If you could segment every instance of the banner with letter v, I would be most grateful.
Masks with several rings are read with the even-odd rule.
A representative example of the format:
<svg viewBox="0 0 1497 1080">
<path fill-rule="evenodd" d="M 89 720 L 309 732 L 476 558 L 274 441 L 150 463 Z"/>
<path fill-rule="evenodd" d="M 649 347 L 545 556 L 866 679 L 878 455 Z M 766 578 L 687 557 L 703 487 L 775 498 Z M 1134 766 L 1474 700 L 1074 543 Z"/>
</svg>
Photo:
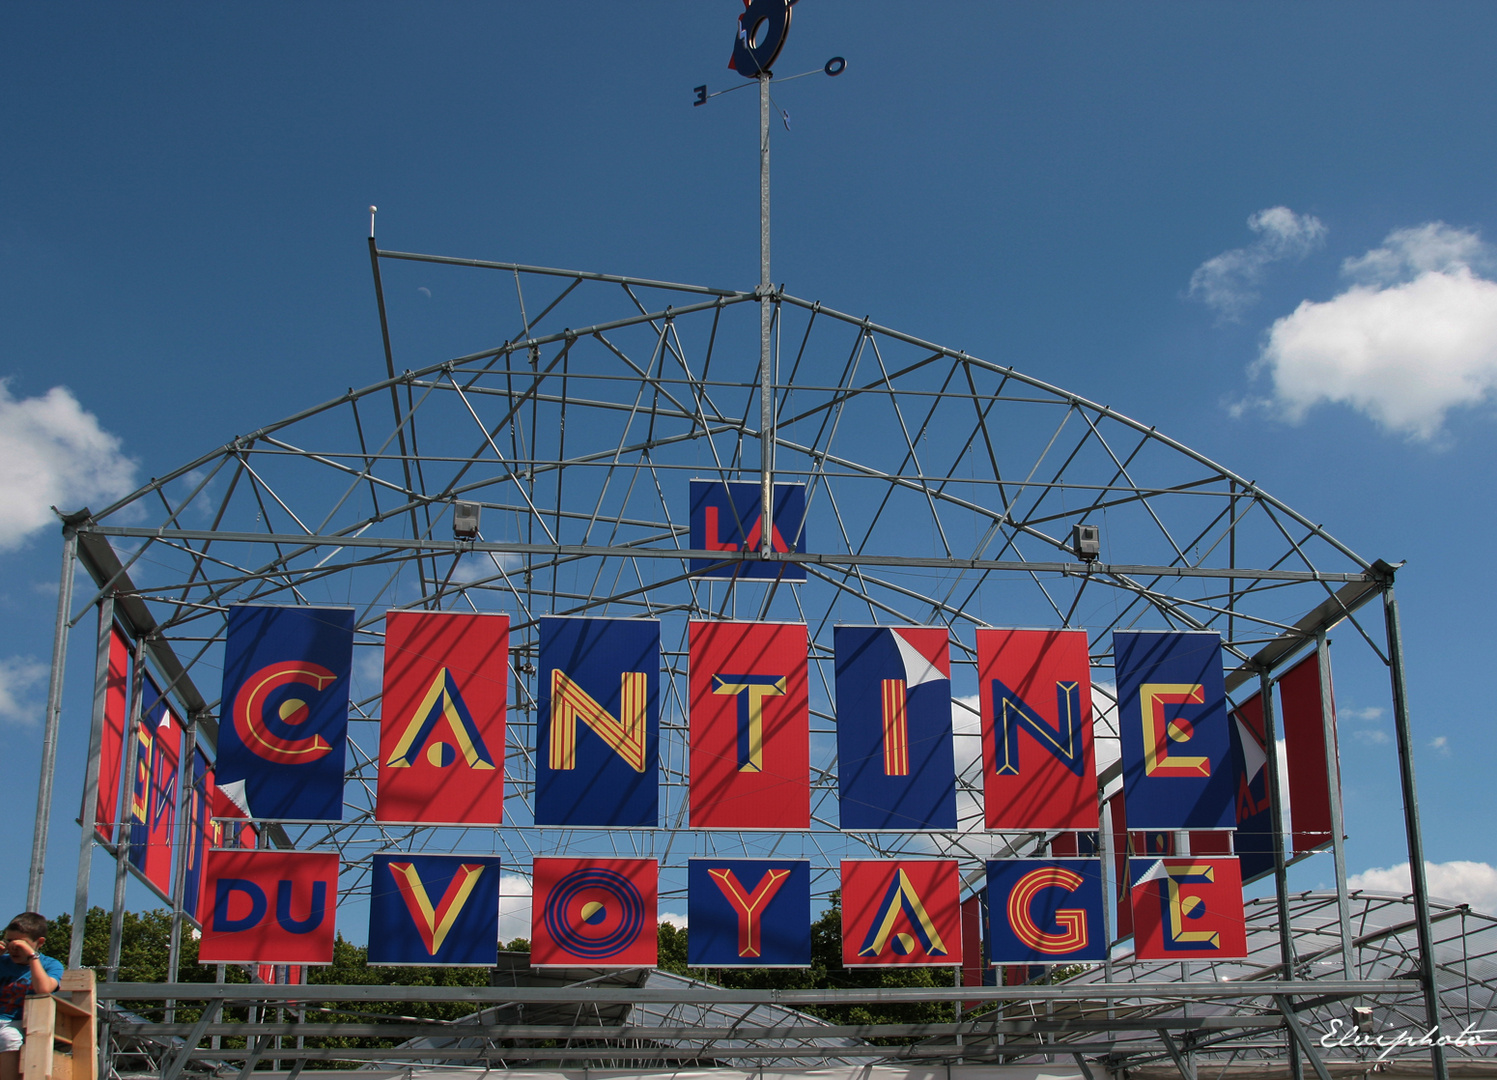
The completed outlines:
<svg viewBox="0 0 1497 1080">
<path fill-rule="evenodd" d="M 500 858 L 492 856 L 430 855 L 380 853 L 373 856 L 368 944 L 370 965 L 412 965 L 491 966 L 496 964 L 500 889 Z"/>
</svg>

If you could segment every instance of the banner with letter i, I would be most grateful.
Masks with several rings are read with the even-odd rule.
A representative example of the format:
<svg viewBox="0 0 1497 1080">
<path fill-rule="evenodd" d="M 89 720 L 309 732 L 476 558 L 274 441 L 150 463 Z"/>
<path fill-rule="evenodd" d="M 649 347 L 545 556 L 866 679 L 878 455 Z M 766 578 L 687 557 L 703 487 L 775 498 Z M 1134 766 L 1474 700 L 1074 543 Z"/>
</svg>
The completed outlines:
<svg viewBox="0 0 1497 1080">
<path fill-rule="evenodd" d="M 841 865 L 842 897 L 843 962 L 845 966 L 961 966 L 964 954 L 960 922 L 958 863 L 954 860 L 844 860 Z"/>
<path fill-rule="evenodd" d="M 659 733 L 660 623 L 654 620 L 545 617 L 539 621 L 539 716 L 536 757 L 535 824 L 545 825 L 656 827 L 659 816 L 658 777 Z"/>
<path fill-rule="evenodd" d="M 652 859 L 573 859 L 540 857 L 533 861 L 533 878 L 531 960 L 533 966 L 614 967 L 654 966 L 657 959 L 658 864 Z"/>
<path fill-rule="evenodd" d="M 203 963 L 329 964 L 333 955 L 339 862 L 337 853 L 267 850 L 245 851 L 212 850 L 207 859 L 204 886 L 205 910 L 198 959 Z"/>
<path fill-rule="evenodd" d="M 391 611 L 386 615 L 386 627 L 376 817 L 378 821 L 468 824 L 500 824 L 503 810 L 505 732 L 509 618 L 505 615 L 435 612 Z"/>
<path fill-rule="evenodd" d="M 225 654 L 221 721 L 216 763 L 219 788 L 241 784 L 246 814 L 255 818 L 319 820 L 341 820 L 354 614 L 351 608 L 287 607 L 236 605 L 229 609 Z"/>
<path fill-rule="evenodd" d="M 1212 632 L 1168 632 L 1116 631 L 1113 635 L 1127 824 L 1130 830 L 1229 829 L 1235 824 L 1234 802 L 1236 771 L 1233 767 L 1219 634 Z"/>
<path fill-rule="evenodd" d="M 497 941 L 499 930 L 500 858 L 492 856 L 416 855 L 401 853 L 378 853 L 372 859 L 368 944 L 368 963 L 382 965 L 439 965 L 492 967 L 497 961 Z"/>
<path fill-rule="evenodd" d="M 840 825 L 843 830 L 955 830 L 957 825 L 948 632 L 946 628 L 837 626 L 834 635 Z"/>
<path fill-rule="evenodd" d="M 691 859 L 688 874 L 688 964 L 699 967 L 809 967 L 811 962 L 810 904 L 810 865 L 808 861 L 764 859 Z"/>
<path fill-rule="evenodd" d="M 810 823 L 809 714 L 807 683 L 807 632 L 805 624 L 710 622 L 692 621 L 689 626 L 690 825 L 697 828 L 806 829 Z"/>
<path fill-rule="evenodd" d="M 1155 860 L 1131 859 L 1129 865 L 1135 950 L 1138 959 L 1239 959 L 1247 955 L 1243 898 L 1239 865 L 1235 858 L 1175 857 Z"/>
<path fill-rule="evenodd" d="M 1097 829 L 1099 820 L 1087 633 L 1079 630 L 1019 630 L 979 628 L 977 633 L 986 828 L 993 829 Z"/>
<path fill-rule="evenodd" d="M 989 959 L 994 964 L 1039 964 L 1106 960 L 1103 917 L 1104 893 L 1099 859 L 997 860 L 987 863 L 988 905 L 990 914 Z"/>
</svg>

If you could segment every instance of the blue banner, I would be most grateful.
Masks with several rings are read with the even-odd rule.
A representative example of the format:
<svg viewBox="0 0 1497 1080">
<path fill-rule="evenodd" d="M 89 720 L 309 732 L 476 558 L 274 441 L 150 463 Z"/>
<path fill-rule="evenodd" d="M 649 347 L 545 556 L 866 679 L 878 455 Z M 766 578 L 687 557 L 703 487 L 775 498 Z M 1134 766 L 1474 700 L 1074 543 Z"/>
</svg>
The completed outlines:
<svg viewBox="0 0 1497 1080">
<path fill-rule="evenodd" d="M 809 967 L 811 962 L 810 865 L 808 861 L 761 859 L 691 859 L 688 867 L 688 964 L 697 967 Z"/>
<path fill-rule="evenodd" d="M 368 963 L 383 965 L 493 966 L 497 961 L 500 890 L 500 859 L 494 856 L 424 855 L 379 852 L 372 857 Z"/>
<path fill-rule="evenodd" d="M 1107 944 L 1103 921 L 1104 892 L 1099 859 L 1018 859 L 987 862 L 987 901 L 989 913 L 989 962 L 995 964 L 1065 963 L 1106 960 Z"/>
<path fill-rule="evenodd" d="M 1233 840 L 1233 852 L 1238 856 L 1243 882 L 1249 882 L 1273 870 L 1275 861 L 1273 852 L 1274 828 L 1268 784 L 1267 751 L 1261 694 L 1254 694 L 1233 712 L 1231 727 L 1232 742 L 1237 771 L 1235 798 L 1236 831 Z"/>
<path fill-rule="evenodd" d="M 192 758 L 191 785 L 187 795 L 183 840 L 188 845 L 182 898 L 183 910 L 192 918 L 200 921 L 201 915 L 199 908 L 204 861 L 209 847 L 211 808 L 210 788 L 212 784 L 212 772 L 207 758 L 201 749 L 195 749 Z"/>
<path fill-rule="evenodd" d="M 659 819 L 658 782 L 660 631 L 658 620 L 550 618 L 540 620 L 539 709 L 536 761 L 535 823 L 541 825 L 656 827 Z"/>
<path fill-rule="evenodd" d="M 242 781 L 249 813 L 253 818 L 341 820 L 354 622 L 353 609 L 238 605 L 229 610 L 216 778 L 219 788 Z"/>
<path fill-rule="evenodd" d="M 690 481 L 690 548 L 730 553 L 760 551 L 762 535 L 762 497 L 760 485 L 751 482 L 694 480 Z M 806 501 L 804 484 L 773 484 L 772 501 L 771 551 L 783 553 L 807 551 L 805 531 Z M 799 564 L 760 560 L 736 561 L 721 565 L 715 560 L 692 559 L 690 571 L 709 578 L 772 579 L 804 582 L 807 571 Z"/>
<path fill-rule="evenodd" d="M 1233 763 L 1219 636 L 1216 632 L 1117 632 L 1112 637 L 1117 681 L 1126 818 L 1129 830 L 1217 829 L 1235 826 L 1234 789 L 1237 771 Z"/>
<path fill-rule="evenodd" d="M 955 830 L 957 826 L 948 631 L 944 628 L 837 627 L 834 632 L 840 826 L 846 830 Z"/>
</svg>

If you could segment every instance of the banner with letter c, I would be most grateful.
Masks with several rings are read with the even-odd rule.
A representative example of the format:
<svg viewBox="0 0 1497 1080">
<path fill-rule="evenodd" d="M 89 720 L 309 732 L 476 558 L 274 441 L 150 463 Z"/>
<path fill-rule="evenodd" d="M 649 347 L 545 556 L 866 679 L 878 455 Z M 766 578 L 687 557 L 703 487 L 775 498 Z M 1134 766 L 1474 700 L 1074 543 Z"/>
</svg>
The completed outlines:
<svg viewBox="0 0 1497 1080">
<path fill-rule="evenodd" d="M 206 861 L 200 963 L 328 964 L 332 962 L 335 931 L 339 861 L 337 853 L 261 850 L 247 851 L 212 850 Z"/>
</svg>

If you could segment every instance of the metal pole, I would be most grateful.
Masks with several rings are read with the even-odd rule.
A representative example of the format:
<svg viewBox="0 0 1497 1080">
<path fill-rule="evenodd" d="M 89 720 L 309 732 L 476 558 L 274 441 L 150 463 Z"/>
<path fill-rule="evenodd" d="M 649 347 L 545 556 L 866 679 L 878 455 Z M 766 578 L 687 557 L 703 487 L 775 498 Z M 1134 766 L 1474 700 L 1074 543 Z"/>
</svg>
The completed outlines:
<svg viewBox="0 0 1497 1080">
<path fill-rule="evenodd" d="M 186 819 L 186 812 L 191 805 L 195 775 L 196 741 L 198 726 L 195 716 L 186 726 L 178 770 L 177 801 L 174 832 L 178 843 L 172 891 L 173 912 L 169 943 L 169 963 L 168 982 L 177 982 L 180 968 L 181 935 L 185 896 L 185 880 L 189 858 L 196 841 L 197 830 Z M 166 1023 L 173 1023 L 175 1016 L 175 1001 L 169 1000 L 166 1004 Z"/>
<path fill-rule="evenodd" d="M 1343 978 L 1352 979 L 1352 935 L 1350 917 L 1344 841 L 1344 828 L 1338 745 L 1333 701 L 1328 642 L 1324 630 L 1319 630 L 1316 636 L 1323 734 L 1326 758 L 1332 847 L 1342 949 Z"/>
<path fill-rule="evenodd" d="M 114 619 L 114 594 L 108 592 L 100 602 L 93 704 L 82 808 L 82 833 L 76 879 L 72 929 L 69 950 L 69 968 L 81 967 L 87 911 L 92 849 L 95 841 L 100 765 Z"/>
<path fill-rule="evenodd" d="M 140 719 L 137 715 L 142 701 L 141 689 L 144 674 L 143 651 L 138 643 L 133 652 L 131 689 L 124 734 L 125 751 L 123 812 L 119 815 L 121 820 L 116 843 L 116 869 L 104 981 L 116 981 L 121 948 L 123 916 L 126 899 L 127 869 L 133 829 L 133 795 L 138 765 L 139 727 Z"/>
<path fill-rule="evenodd" d="M 1103 795 L 1102 787 L 1099 783 L 1098 794 L 1099 813 L 1097 839 L 1098 853 L 1101 859 L 1101 877 L 1104 900 L 1102 907 L 1103 938 L 1106 950 L 1103 967 L 1104 982 L 1111 982 L 1113 978 L 1112 946 L 1114 938 L 1114 928 L 1111 908 L 1106 899 L 1117 890 L 1112 880 L 1114 871 L 1112 843 L 1108 835 L 1111 823 L 1107 802 Z"/>
<path fill-rule="evenodd" d="M 1294 953 L 1288 895 L 1287 866 L 1285 850 L 1275 717 L 1272 692 L 1274 684 L 1266 667 L 1258 672 L 1264 729 L 1267 774 L 1265 782 L 1270 802 L 1271 830 L 1278 921 L 1283 978 L 1286 982 L 1294 979 Z M 1302 1080 L 1303 1068 L 1295 1039 L 1289 1038 L 1286 1045 L 1292 1080 Z"/>
<path fill-rule="evenodd" d="M 760 95 L 760 231 L 761 267 L 759 292 L 760 314 L 760 421 L 761 443 L 760 482 L 761 489 L 760 556 L 767 558 L 772 550 L 773 515 L 772 480 L 774 440 L 773 423 L 773 385 L 771 365 L 772 322 L 770 252 L 770 72 L 764 70 L 758 75 Z"/>
<path fill-rule="evenodd" d="M 1394 718 L 1405 818 L 1410 869 L 1419 951 L 1419 979 L 1424 996 L 1427 1028 L 1437 1030 L 1440 1022 L 1438 994 L 1434 976 L 1434 955 L 1421 827 L 1418 810 L 1412 739 L 1409 721 L 1400 625 L 1391 573 L 1383 593 Z M 1431 1057 L 1434 1080 L 1450 1080 L 1444 1048 L 1437 1037 L 1431 1043 Z"/>
<path fill-rule="evenodd" d="M 62 564 L 59 584 L 58 605 L 54 634 L 54 644 L 44 727 L 43 748 L 27 897 L 27 911 L 37 911 L 40 907 L 52 802 L 53 786 L 69 625 L 74 567 L 77 543 L 76 531 L 65 525 Z"/>
</svg>

